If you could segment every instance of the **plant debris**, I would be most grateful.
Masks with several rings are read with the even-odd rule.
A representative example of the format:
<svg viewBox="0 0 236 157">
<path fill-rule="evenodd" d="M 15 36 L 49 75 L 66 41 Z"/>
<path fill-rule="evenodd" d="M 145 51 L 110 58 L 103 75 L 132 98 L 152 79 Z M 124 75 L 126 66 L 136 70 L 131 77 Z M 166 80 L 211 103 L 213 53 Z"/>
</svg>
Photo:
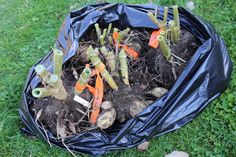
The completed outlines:
<svg viewBox="0 0 236 157">
<path fill-rule="evenodd" d="M 151 13 L 147 13 L 151 20 L 161 28 L 157 30 L 153 30 L 144 28 L 136 29 L 127 28 L 122 30 L 114 27 L 111 22 L 107 27 L 101 27 L 97 22 L 94 26 L 80 41 L 77 53 L 71 60 L 64 65 L 65 68 L 62 70 L 62 56 L 59 50 L 54 49 L 54 73 L 50 74 L 42 65 L 36 68 L 38 76 L 41 78 L 42 82 L 32 93 L 36 98 L 31 108 L 35 116 L 36 121 L 38 121 L 49 131 L 58 138 L 63 140 L 67 137 L 83 131 L 87 131 L 95 129 L 104 129 L 104 131 L 113 125 L 117 121 L 122 123 L 133 117 L 135 117 L 147 107 L 167 92 L 173 85 L 196 50 L 199 46 L 197 39 L 190 33 L 186 30 L 180 28 L 178 10 L 174 5 L 174 19 L 171 21 L 167 21 L 168 7 L 165 7 L 164 20 L 160 21 Z M 146 150 L 148 146 L 148 142 L 141 144 L 139 150 Z"/>
</svg>

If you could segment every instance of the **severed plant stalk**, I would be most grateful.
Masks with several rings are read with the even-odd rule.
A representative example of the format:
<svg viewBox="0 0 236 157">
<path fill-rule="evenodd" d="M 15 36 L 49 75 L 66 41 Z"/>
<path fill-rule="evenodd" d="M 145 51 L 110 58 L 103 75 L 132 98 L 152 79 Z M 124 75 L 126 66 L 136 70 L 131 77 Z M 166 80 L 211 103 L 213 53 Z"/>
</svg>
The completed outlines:
<svg viewBox="0 0 236 157">
<path fill-rule="evenodd" d="M 59 100 L 65 100 L 67 96 L 67 93 L 62 83 L 62 80 L 56 75 L 52 74 L 48 80 L 48 86 L 47 86 L 44 88 L 36 88 L 32 90 L 32 95 L 37 98 L 43 98 L 48 96 L 52 96 Z"/>
<path fill-rule="evenodd" d="M 158 39 L 160 46 L 160 47 L 165 58 L 169 61 L 170 61 L 171 57 L 171 51 L 169 47 L 166 42 L 165 38 L 164 37 L 160 35 L 159 37 L 158 35 Z"/>
<path fill-rule="evenodd" d="M 163 16 L 163 22 L 166 23 L 167 23 L 168 11 L 168 7 L 166 5 L 164 8 L 164 16 L 163 14 L 164 18 Z"/>
<path fill-rule="evenodd" d="M 113 33 L 116 32 L 120 31 L 116 28 L 113 28 Z"/>
<path fill-rule="evenodd" d="M 42 98 L 46 97 L 51 96 L 51 91 L 50 93 L 49 89 L 45 88 L 36 88 L 32 90 L 32 95 L 37 98 Z"/>
<path fill-rule="evenodd" d="M 102 35 L 99 37 L 100 43 L 100 45 L 104 46 L 105 44 L 105 37 L 106 36 Z"/>
<path fill-rule="evenodd" d="M 179 28 L 177 26 L 173 28 L 174 34 L 174 42 L 177 43 L 178 42 L 180 37 L 179 32 L 180 34 Z"/>
<path fill-rule="evenodd" d="M 118 86 L 117 85 L 106 69 L 104 64 L 102 62 L 97 53 L 94 52 L 96 51 L 92 48 L 91 44 L 87 50 L 87 54 L 91 62 L 100 73 L 102 76 L 113 90 L 118 90 Z"/>
<path fill-rule="evenodd" d="M 175 26 L 175 22 L 172 20 L 170 21 L 169 22 L 169 27 L 171 31 L 170 33 L 171 35 L 171 41 L 175 43 L 175 32 L 174 34 L 175 29 L 174 31 Z"/>
<path fill-rule="evenodd" d="M 105 29 L 104 28 L 103 33 L 99 38 L 100 42 L 100 45 L 104 46 L 105 44 L 105 39 L 107 31 L 107 29 Z"/>
<path fill-rule="evenodd" d="M 165 37 L 166 40 L 166 32 L 165 31 L 161 31 L 160 34 L 161 36 Z"/>
<path fill-rule="evenodd" d="M 114 51 L 108 51 L 104 45 L 100 50 L 101 50 L 101 52 L 106 58 L 107 64 L 108 62 L 108 67 L 110 68 L 111 72 L 114 72 L 116 68 L 116 65 L 115 56 L 113 52 Z"/>
<path fill-rule="evenodd" d="M 120 67 L 122 79 L 125 84 L 128 85 L 129 85 L 128 73 L 128 69 L 127 56 L 124 49 L 122 48 L 119 54 Z"/>
<path fill-rule="evenodd" d="M 40 64 L 35 67 L 35 71 L 40 78 L 41 78 L 43 83 L 45 84 L 49 78 L 50 77 L 50 73 L 47 71 L 43 65 Z"/>
<path fill-rule="evenodd" d="M 112 23 L 111 22 L 108 26 L 106 37 L 108 38 L 111 32 L 112 27 Z"/>
<path fill-rule="evenodd" d="M 74 90 L 75 94 L 79 95 L 80 94 L 82 93 L 85 87 L 85 86 L 89 81 L 91 77 L 92 73 L 91 69 L 89 67 L 85 67 L 80 76 L 78 81 L 76 83 Z"/>
<path fill-rule="evenodd" d="M 174 18 L 175 23 L 178 28 L 180 28 L 179 14 L 178 10 L 178 6 L 176 5 L 175 5 L 171 8 L 173 8 Z"/>
<path fill-rule="evenodd" d="M 105 38 L 107 33 L 107 29 L 104 29 L 103 32 L 103 34 L 102 34 L 104 37 Z"/>
<path fill-rule="evenodd" d="M 62 74 L 62 67 L 63 55 L 62 51 L 61 51 L 57 49 L 53 49 L 54 57 L 54 74 L 60 77 Z"/>
<path fill-rule="evenodd" d="M 167 23 L 168 11 L 168 7 L 165 6 L 164 9 L 163 22 L 165 24 L 164 29 L 165 32 L 167 28 L 166 27 Z"/>
<path fill-rule="evenodd" d="M 164 27 L 165 25 L 164 26 L 163 22 L 158 21 L 158 19 L 152 14 L 154 13 L 148 12 L 148 14 L 147 14 L 152 21 L 160 28 Z"/>
<path fill-rule="evenodd" d="M 174 5 L 173 8 L 174 17 L 175 25 L 177 28 L 176 29 L 174 28 L 175 33 L 174 34 L 176 35 L 175 40 L 176 38 L 175 42 L 178 42 L 180 31 L 180 22 L 179 17 L 178 6 L 176 5 Z"/>
<path fill-rule="evenodd" d="M 129 34 L 130 28 L 128 26 L 126 29 L 121 32 L 121 41 L 123 37 L 124 38 L 126 35 L 127 37 L 128 32 Z"/>
<path fill-rule="evenodd" d="M 97 23 L 93 26 L 95 26 L 96 33 L 98 38 L 98 42 L 100 40 L 101 32 L 101 30 L 98 23 Z"/>
</svg>

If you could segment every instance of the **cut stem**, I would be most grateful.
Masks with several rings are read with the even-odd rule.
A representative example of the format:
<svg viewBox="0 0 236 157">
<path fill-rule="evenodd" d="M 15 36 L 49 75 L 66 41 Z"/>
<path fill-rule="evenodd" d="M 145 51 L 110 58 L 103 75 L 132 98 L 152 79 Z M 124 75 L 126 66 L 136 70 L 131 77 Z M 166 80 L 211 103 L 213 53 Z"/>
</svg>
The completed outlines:
<svg viewBox="0 0 236 157">
<path fill-rule="evenodd" d="M 91 44 L 87 50 L 87 53 L 90 60 L 93 65 L 98 70 L 102 76 L 113 90 L 118 90 L 118 86 L 117 85 L 106 69 L 104 64 L 102 63 L 100 58 L 99 58 L 97 53 L 94 52 L 96 51 L 92 48 Z"/>
<path fill-rule="evenodd" d="M 97 23 L 93 26 L 95 26 L 95 28 L 98 39 L 98 41 L 101 35 L 101 30 L 98 23 Z"/>
<path fill-rule="evenodd" d="M 40 78 L 41 78 L 43 83 L 46 83 L 49 78 L 50 74 L 45 68 L 43 65 L 40 64 L 35 67 L 35 71 Z"/>
<path fill-rule="evenodd" d="M 62 67 L 63 55 L 62 51 L 61 51 L 57 49 L 53 49 L 54 57 L 54 74 L 60 77 L 62 74 Z"/>
<path fill-rule="evenodd" d="M 175 35 L 174 30 L 175 32 L 174 27 L 175 29 L 175 23 L 172 19 L 170 22 L 169 20 L 169 26 L 171 31 L 170 35 L 171 33 L 171 41 L 174 42 L 175 42 L 175 36 L 174 38 Z"/>
<path fill-rule="evenodd" d="M 160 45 L 160 47 L 165 58 L 169 61 L 170 61 L 171 57 L 171 52 L 169 47 L 166 42 L 165 38 L 162 36 L 158 36 L 158 40 Z"/>
<path fill-rule="evenodd" d="M 168 7 L 166 5 L 164 8 L 164 16 L 163 14 L 164 18 L 163 16 L 163 22 L 166 23 L 167 23 L 168 11 Z"/>
<path fill-rule="evenodd" d="M 164 9 L 164 13 L 163 17 L 164 15 L 163 19 L 163 23 L 165 26 L 164 25 L 164 30 L 165 32 L 167 28 L 166 27 L 167 23 L 168 11 L 168 7 L 165 6 Z M 165 35 L 165 37 L 166 37 L 166 36 Z"/>
<path fill-rule="evenodd" d="M 113 46 L 114 42 L 113 41 L 112 36 L 109 36 L 108 38 L 109 44 Z"/>
<path fill-rule="evenodd" d="M 99 41 L 100 39 L 100 45 L 103 46 L 105 45 L 105 36 L 103 35 L 101 35 Z"/>
<path fill-rule="evenodd" d="M 107 29 L 104 29 L 103 32 L 103 34 L 102 34 L 104 37 L 105 38 L 107 33 Z"/>
<path fill-rule="evenodd" d="M 176 25 L 176 28 L 175 26 L 173 32 L 174 30 L 174 42 L 177 43 L 178 42 L 180 37 L 179 33 L 180 33 L 179 29 Z"/>
<path fill-rule="evenodd" d="M 52 74 L 52 76 L 51 74 L 48 80 L 47 79 L 47 84 L 52 87 L 54 87 L 59 86 L 59 82 L 60 78 L 56 75 Z"/>
<path fill-rule="evenodd" d="M 51 78 L 52 77 L 54 77 L 57 75 L 51 75 L 50 77 L 50 79 L 53 79 L 54 85 L 56 86 L 47 86 L 44 88 L 36 88 L 32 90 L 32 95 L 37 98 L 42 98 L 50 96 L 52 96 L 59 100 L 65 100 L 67 96 L 67 93 L 62 83 L 62 80 L 57 76 L 57 78 L 55 81 L 54 78 Z"/>
<path fill-rule="evenodd" d="M 124 49 L 121 49 L 121 50 L 119 54 L 120 66 L 121 74 L 123 82 L 127 85 L 129 85 L 128 73 L 128 69 L 127 56 Z"/>
<path fill-rule="evenodd" d="M 121 32 L 121 41 L 123 37 L 124 38 L 126 35 L 127 37 L 128 32 L 129 34 L 130 28 L 128 26 L 126 29 Z"/>
<path fill-rule="evenodd" d="M 161 31 L 160 34 L 161 36 L 165 37 L 166 40 L 166 32 L 165 31 Z"/>
<path fill-rule="evenodd" d="M 32 95 L 36 98 L 42 98 L 50 96 L 51 94 L 47 88 L 36 88 L 32 90 Z"/>
<path fill-rule="evenodd" d="M 179 6 L 175 5 L 171 8 L 173 8 L 174 18 L 175 24 L 180 30 L 180 25 L 179 16 L 178 7 Z"/>
<path fill-rule="evenodd" d="M 108 26 L 106 37 L 108 38 L 110 34 L 112 28 L 112 24 L 111 22 Z"/>
<path fill-rule="evenodd" d="M 148 15 L 151 20 L 160 28 L 163 27 L 161 23 L 162 22 L 159 22 L 155 16 L 152 14 L 154 13 L 148 12 Z"/>
<path fill-rule="evenodd" d="M 108 51 L 104 45 L 100 50 L 101 50 L 101 53 L 105 56 L 109 69 L 110 67 L 111 72 L 114 72 L 116 68 L 116 65 L 115 56 L 113 52 L 113 51 L 108 52 Z"/>
<path fill-rule="evenodd" d="M 75 93 L 76 94 L 78 95 L 82 93 L 85 87 L 85 86 L 89 81 L 91 77 L 92 72 L 90 68 L 89 67 L 85 67 L 81 74 L 79 79 L 76 84 L 74 89 Z"/>
</svg>

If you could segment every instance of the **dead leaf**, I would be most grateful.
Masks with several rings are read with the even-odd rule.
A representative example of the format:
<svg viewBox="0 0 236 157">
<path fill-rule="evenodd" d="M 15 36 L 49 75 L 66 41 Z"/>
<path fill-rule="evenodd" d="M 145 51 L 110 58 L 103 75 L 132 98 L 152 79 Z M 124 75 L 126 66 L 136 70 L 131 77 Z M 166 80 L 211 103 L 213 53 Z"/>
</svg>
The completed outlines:
<svg viewBox="0 0 236 157">
<path fill-rule="evenodd" d="M 57 120 L 57 127 L 56 125 L 57 133 L 57 138 L 60 139 L 60 138 L 63 139 L 67 136 L 66 130 L 66 126 L 64 125 L 62 120 L 58 117 Z"/>
<path fill-rule="evenodd" d="M 141 151 L 146 151 L 147 150 L 149 146 L 149 142 L 147 141 L 145 142 L 144 142 L 138 145 L 138 150 Z"/>
<path fill-rule="evenodd" d="M 42 107 L 38 112 L 36 116 L 36 121 L 38 121 L 42 114 Z"/>
<path fill-rule="evenodd" d="M 189 156 L 186 152 L 180 151 L 174 151 L 169 154 L 165 155 L 165 157 L 189 157 Z"/>
<path fill-rule="evenodd" d="M 73 132 L 71 133 L 76 134 L 76 132 L 75 125 L 73 123 L 69 121 L 69 129 Z"/>
</svg>

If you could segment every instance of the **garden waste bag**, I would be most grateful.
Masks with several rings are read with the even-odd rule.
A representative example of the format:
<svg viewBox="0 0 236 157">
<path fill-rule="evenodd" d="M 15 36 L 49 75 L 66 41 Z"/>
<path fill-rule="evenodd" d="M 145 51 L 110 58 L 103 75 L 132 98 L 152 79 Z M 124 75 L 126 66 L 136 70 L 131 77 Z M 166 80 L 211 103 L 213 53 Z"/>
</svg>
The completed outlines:
<svg viewBox="0 0 236 157">
<path fill-rule="evenodd" d="M 135 117 L 130 119 L 123 124 L 118 124 L 107 131 L 95 130 L 81 133 L 65 138 L 64 142 L 71 151 L 84 153 L 96 156 L 104 154 L 114 150 L 131 148 L 143 142 L 175 130 L 183 126 L 194 119 L 200 113 L 215 99 L 223 93 L 229 85 L 232 68 L 232 63 L 227 51 L 225 43 L 210 24 L 204 20 L 183 8 L 179 8 L 180 20 L 181 28 L 188 30 L 199 39 L 201 45 L 190 60 L 176 82 L 168 92 L 159 99 L 149 106 Z M 156 6 L 163 16 L 163 7 L 151 4 L 135 5 L 131 5 L 120 3 L 102 3 L 104 4 L 90 5 L 77 10 L 73 11 L 67 16 L 60 29 L 58 37 L 54 46 L 65 54 L 63 62 L 65 66 L 75 54 L 79 46 L 80 39 L 97 23 L 104 27 L 111 23 L 117 28 L 122 29 L 127 27 L 134 28 L 142 28 L 157 29 L 157 26 L 151 21 L 147 15 L 148 11 L 154 11 Z M 32 90 L 39 84 L 40 80 L 36 75 L 34 68 L 39 64 L 43 64 L 49 71 L 53 71 L 52 50 L 47 55 L 34 65 L 29 72 L 23 91 L 19 113 L 24 124 L 23 132 L 30 136 L 35 136 L 54 145 L 65 148 L 62 142 L 52 135 L 49 131 L 45 131 L 35 120 L 29 108 L 33 103 L 35 98 L 31 94 Z M 171 8 L 168 12 L 168 20 L 173 19 L 173 13 Z"/>
</svg>

